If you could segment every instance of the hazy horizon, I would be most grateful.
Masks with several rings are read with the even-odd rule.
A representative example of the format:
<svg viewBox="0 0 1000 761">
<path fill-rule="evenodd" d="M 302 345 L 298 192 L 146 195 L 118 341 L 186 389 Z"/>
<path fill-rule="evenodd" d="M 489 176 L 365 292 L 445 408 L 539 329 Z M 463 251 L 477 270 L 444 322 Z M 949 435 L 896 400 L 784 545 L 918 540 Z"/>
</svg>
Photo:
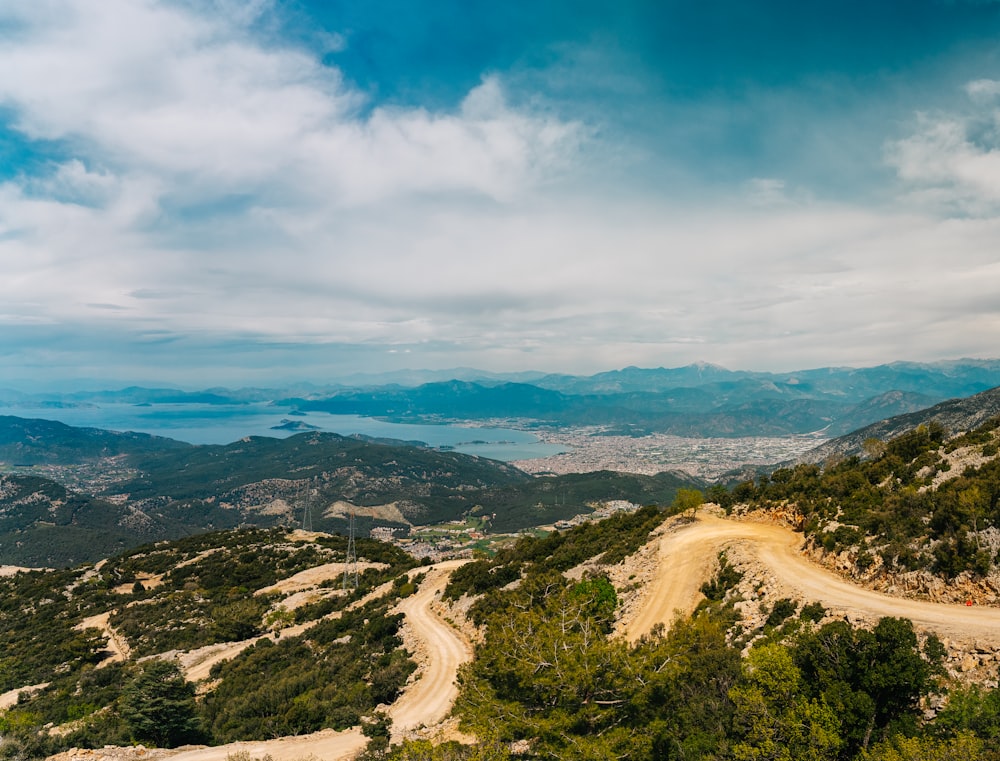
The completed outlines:
<svg viewBox="0 0 1000 761">
<path fill-rule="evenodd" d="M 533 369 L 513 370 L 507 372 L 468 367 L 440 368 L 404 368 L 379 372 L 358 372 L 323 378 L 294 377 L 283 379 L 275 378 L 273 383 L 250 384 L 235 375 L 217 382 L 174 383 L 152 378 L 145 379 L 77 378 L 36 379 L 26 382 L 0 382 L 0 392 L 7 390 L 30 396 L 117 391 L 132 388 L 177 390 L 186 393 L 219 390 L 237 391 L 241 389 L 283 389 L 333 386 L 405 384 L 410 379 L 415 384 L 447 380 L 484 379 L 509 379 L 530 384 L 534 379 L 560 375 L 585 378 L 603 374 L 637 370 L 643 371 L 678 370 L 695 367 L 712 368 L 735 373 L 766 374 L 784 376 L 830 369 L 841 370 L 861 370 L 901 364 L 938 366 L 962 363 L 979 363 L 1000 364 L 999 357 L 961 357 L 922 362 L 906 359 L 894 359 L 866 366 L 826 365 L 765 370 L 743 367 L 728 367 L 699 360 L 685 365 L 646 367 L 631 365 L 602 369 L 592 373 L 573 373 Z"/>
</svg>

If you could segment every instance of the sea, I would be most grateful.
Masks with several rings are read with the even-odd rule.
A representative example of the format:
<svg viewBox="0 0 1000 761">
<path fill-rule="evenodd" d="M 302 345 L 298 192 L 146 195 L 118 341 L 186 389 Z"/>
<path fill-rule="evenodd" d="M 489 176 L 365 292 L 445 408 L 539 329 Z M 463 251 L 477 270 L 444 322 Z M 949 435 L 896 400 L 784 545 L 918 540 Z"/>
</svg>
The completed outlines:
<svg viewBox="0 0 1000 761">
<path fill-rule="evenodd" d="M 566 451 L 566 446 L 542 442 L 531 432 L 513 429 L 452 424 L 425 424 L 395 423 L 354 415 L 338 415 L 319 412 L 297 413 L 265 403 L 231 405 L 182 403 L 178 404 L 109 404 L 57 407 L 0 406 L 0 415 L 56 420 L 73 426 L 147 433 L 196 444 L 227 444 L 248 436 L 265 436 L 283 438 L 302 432 L 291 427 L 307 430 L 319 430 L 345 435 L 361 434 L 366 436 L 422 443 L 430 447 L 447 449 L 497 460 L 512 461 L 550 456 Z"/>
</svg>

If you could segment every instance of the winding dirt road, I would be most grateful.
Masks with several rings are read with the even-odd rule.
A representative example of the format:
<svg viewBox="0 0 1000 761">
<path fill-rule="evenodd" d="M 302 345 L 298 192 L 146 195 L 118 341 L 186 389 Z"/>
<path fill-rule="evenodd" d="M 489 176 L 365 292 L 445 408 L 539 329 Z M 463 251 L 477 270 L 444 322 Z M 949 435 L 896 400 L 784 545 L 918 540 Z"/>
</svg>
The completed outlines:
<svg viewBox="0 0 1000 761">
<path fill-rule="evenodd" d="M 420 660 L 424 663 L 420 676 L 391 707 L 389 714 L 393 721 L 393 735 L 395 739 L 423 725 L 433 725 L 443 720 L 449 712 L 458 694 L 455 678 L 459 667 L 472 658 L 472 644 L 453 627 L 439 617 L 431 608 L 431 604 L 442 592 L 453 570 L 467 561 L 457 560 L 442 562 L 432 567 L 414 595 L 405 599 L 398 605 L 398 609 L 405 614 L 407 623 L 419 640 Z"/>
<path fill-rule="evenodd" d="M 639 612 L 623 626 L 625 638 L 633 643 L 659 623 L 669 627 L 677 616 L 691 613 L 701 598 L 700 585 L 710 578 L 719 551 L 732 544 L 743 543 L 752 549 L 789 596 L 822 603 L 828 607 L 873 618 L 892 616 L 910 618 L 917 628 L 934 632 L 940 636 L 961 640 L 973 640 L 1000 645 L 1000 609 L 928 602 L 894 597 L 859 587 L 808 560 L 801 552 L 802 536 L 781 526 L 725 519 L 705 514 L 694 521 L 664 534 L 660 542 L 657 572 Z"/>
<path fill-rule="evenodd" d="M 405 615 L 424 664 L 416 681 L 412 682 L 388 712 L 393 721 L 393 737 L 397 738 L 423 725 L 430 725 L 443 720 L 451 708 L 457 693 L 455 679 L 458 667 L 472 657 L 472 645 L 455 629 L 437 615 L 431 608 L 431 603 L 442 591 L 452 570 L 466 561 L 447 561 L 427 568 L 427 575 L 415 594 L 401 602 L 398 607 Z M 343 732 L 324 730 L 313 734 L 256 742 L 243 742 L 184 751 L 170 756 L 170 761 L 225 761 L 230 754 L 246 750 L 254 759 L 269 755 L 276 761 L 293 761 L 311 757 L 328 761 L 339 761 L 354 758 L 368 742 L 357 727 Z M 380 588 L 383 594 L 388 590 Z"/>
</svg>

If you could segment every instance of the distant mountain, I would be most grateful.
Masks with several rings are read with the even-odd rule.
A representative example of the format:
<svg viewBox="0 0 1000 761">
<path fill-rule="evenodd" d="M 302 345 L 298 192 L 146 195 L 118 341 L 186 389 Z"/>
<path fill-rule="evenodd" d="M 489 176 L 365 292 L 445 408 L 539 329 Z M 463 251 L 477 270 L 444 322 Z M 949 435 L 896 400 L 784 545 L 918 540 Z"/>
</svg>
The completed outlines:
<svg viewBox="0 0 1000 761">
<path fill-rule="evenodd" d="M 452 419 L 475 419 L 512 417 L 546 419 L 556 417 L 577 401 L 563 394 L 526 384 L 512 383 L 490 386 L 464 381 L 451 380 L 446 382 L 425 384 L 413 389 L 393 387 L 356 391 L 348 391 L 323 399 L 285 399 L 280 402 L 305 411 L 321 411 L 336 414 L 356 414 L 387 417 L 402 420 L 436 417 Z"/>
<path fill-rule="evenodd" d="M 670 369 L 663 368 L 647 369 L 630 366 L 620 370 L 599 373 L 591 376 L 547 375 L 534 381 L 535 385 L 574 394 L 599 394 L 637 392 L 657 392 L 675 388 L 705 386 L 713 383 L 733 381 L 753 375 L 747 372 L 735 372 L 719 366 L 706 363 L 697 363 L 692 365 Z"/>
<path fill-rule="evenodd" d="M 882 420 L 895 416 L 923 410 L 933 406 L 938 400 L 934 397 L 907 391 L 889 391 L 862 402 L 845 415 L 841 416 L 824 431 L 829 436 L 843 435 L 863 427 L 875 420 Z"/>
<path fill-rule="evenodd" d="M 866 426 L 829 441 L 810 451 L 800 458 L 801 462 L 821 462 L 832 456 L 861 455 L 865 440 L 874 438 L 887 441 L 919 426 L 936 420 L 949 432 L 956 433 L 972 430 L 991 418 L 1000 415 L 1000 386 L 965 398 L 951 399 L 922 410 L 894 416 Z"/>
<path fill-rule="evenodd" d="M 430 384 L 412 388 L 391 387 L 361 390 L 346 390 L 329 397 L 316 399 L 288 398 L 275 403 L 302 411 L 373 416 L 399 421 L 479 420 L 516 419 L 554 426 L 603 426 L 616 433 L 638 435 L 657 432 L 692 437 L 777 436 L 829 430 L 844 431 L 884 418 L 886 414 L 932 404 L 940 399 L 910 392 L 885 392 L 896 396 L 877 397 L 856 403 L 841 396 L 810 393 L 798 384 L 778 384 L 770 380 L 743 378 L 696 387 L 678 387 L 662 391 L 635 391 L 595 394 L 573 394 L 525 384 L 506 383 L 494 386 L 458 381 Z"/>
<path fill-rule="evenodd" d="M 769 393 L 815 398 L 836 398 L 856 404 L 891 390 L 924 394 L 937 400 L 968 395 L 1000 385 L 1000 360 L 963 359 L 931 363 L 898 362 L 869 368 L 831 367 L 779 373 L 744 371 L 732 371 L 716 365 L 700 363 L 678 368 L 639 369 L 634 367 L 588 376 L 549 375 L 534 381 L 534 385 L 573 394 L 593 394 L 639 392 L 660 392 L 683 387 L 711 389 L 716 396 L 728 393 Z"/>
<path fill-rule="evenodd" d="M 532 383 L 541 378 L 545 377 L 546 373 L 535 371 L 500 373 L 480 370 L 473 368 L 460 367 L 444 370 L 406 370 L 383 373 L 359 373 L 344 377 L 339 380 L 340 386 L 371 387 L 390 385 L 405 387 L 414 387 L 426 384 L 443 382 L 454 380 L 476 382 L 485 384 L 511 382 L 520 383 Z"/>
<path fill-rule="evenodd" d="M 1000 385 L 1000 360 L 965 359 L 934 363 L 897 362 L 869 368 L 821 368 L 781 373 L 735 371 L 702 362 L 678 368 L 626 368 L 585 377 L 534 373 L 490 373 L 466 368 L 354 377 L 352 386 L 300 384 L 286 389 L 243 388 L 196 391 L 131 387 L 113 391 L 88 391 L 55 395 L 10 393 L 7 405 L 27 407 L 132 404 L 152 406 L 174 404 L 236 405 L 266 402 L 288 414 L 320 411 L 376 417 L 398 422 L 480 421 L 514 419 L 522 423 L 563 427 L 602 426 L 612 433 L 639 435 L 656 432 L 695 437 L 740 436 L 774 436 L 820 432 L 837 436 L 889 416 L 912 411 L 952 398 L 965 397 Z"/>
</svg>

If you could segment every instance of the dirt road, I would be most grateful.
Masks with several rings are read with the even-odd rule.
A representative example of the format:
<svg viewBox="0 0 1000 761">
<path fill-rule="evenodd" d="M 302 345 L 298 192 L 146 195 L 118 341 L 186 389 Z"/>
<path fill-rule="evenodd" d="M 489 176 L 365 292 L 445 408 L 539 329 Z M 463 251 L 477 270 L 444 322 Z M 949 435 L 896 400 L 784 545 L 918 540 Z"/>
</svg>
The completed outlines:
<svg viewBox="0 0 1000 761">
<path fill-rule="evenodd" d="M 358 727 L 341 732 L 326 730 L 307 735 L 285 737 L 273 740 L 254 742 L 241 742 L 218 746 L 200 748 L 173 754 L 169 757 L 170 761 L 226 761 L 230 755 L 245 751 L 254 759 L 263 759 L 267 754 L 275 761 L 303 761 L 303 759 L 318 759 L 322 761 L 343 761 L 354 758 L 367 745 L 367 740 Z"/>
<path fill-rule="evenodd" d="M 49 683 L 47 682 L 34 685 L 28 686 L 11 690 L 7 692 L 0 694 L 0 711 L 10 708 L 17 704 L 19 696 L 23 692 L 32 693 L 38 691 L 47 687 Z"/>
<path fill-rule="evenodd" d="M 449 712 L 457 694 L 455 679 L 458 667 L 473 656 L 471 645 L 453 628 L 431 609 L 431 603 L 445 586 L 452 570 L 466 561 L 447 561 L 428 568 L 427 576 L 415 594 L 400 603 L 399 608 L 405 615 L 420 652 L 417 658 L 424 663 L 417 679 L 389 709 L 394 733 L 397 737 L 422 725 L 430 725 L 441 721 Z M 269 741 L 233 743 L 228 745 L 183 751 L 170 757 L 170 761 L 225 761 L 230 754 L 246 750 L 253 758 L 261 758 L 268 753 L 275 761 L 293 761 L 311 757 L 328 761 L 338 761 L 353 758 L 368 742 L 358 728 L 341 732 L 326 730 L 312 734 Z M 388 588 L 381 588 L 375 592 L 387 593 Z"/>
<path fill-rule="evenodd" d="M 457 630 L 439 617 L 431 608 L 431 604 L 440 594 L 446 585 L 451 572 L 466 561 L 458 560 L 439 563 L 431 568 L 415 594 L 399 603 L 398 609 L 405 614 L 407 623 L 419 643 L 418 659 L 423 665 L 419 677 L 392 706 L 389 713 L 393 721 L 393 734 L 395 739 L 422 725 L 431 725 L 442 721 L 450 710 L 459 692 L 455 680 L 459 666 L 472 659 L 472 645 Z"/>
<path fill-rule="evenodd" d="M 669 626 L 678 614 L 690 614 L 701 598 L 700 585 L 710 577 L 718 552 L 728 545 L 742 542 L 752 549 L 789 596 L 822 603 L 829 608 L 874 618 L 892 616 L 910 618 L 918 629 L 933 631 L 942 637 L 1000 645 L 1000 609 L 926 602 L 893 597 L 856 586 L 808 560 L 801 552 L 802 535 L 780 526 L 731 520 L 703 514 L 694 522 L 664 534 L 660 542 L 657 572 L 643 604 L 632 620 L 625 623 L 624 636 L 633 643 L 659 623 Z"/>
</svg>

